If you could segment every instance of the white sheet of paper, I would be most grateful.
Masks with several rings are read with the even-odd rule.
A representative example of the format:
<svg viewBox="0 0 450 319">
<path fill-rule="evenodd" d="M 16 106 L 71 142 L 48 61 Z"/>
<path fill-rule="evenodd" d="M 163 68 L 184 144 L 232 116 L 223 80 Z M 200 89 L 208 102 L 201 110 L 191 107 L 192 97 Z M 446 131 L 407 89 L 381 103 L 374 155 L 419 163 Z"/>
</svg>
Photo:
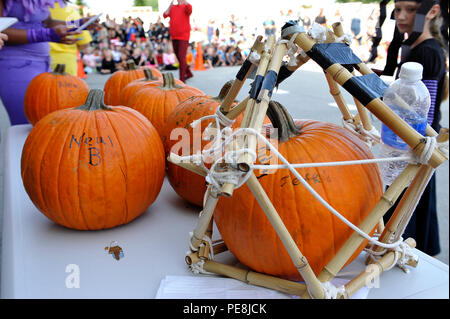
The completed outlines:
<svg viewBox="0 0 450 319">
<path fill-rule="evenodd" d="M 155 298 L 158 299 L 299 299 L 300 297 L 283 293 L 273 290 L 261 287 L 250 285 L 234 279 L 228 278 L 215 277 L 206 275 L 199 275 L 197 276 L 167 276 L 162 280 Z M 364 287 L 351 296 L 351 299 L 366 299 L 370 290 L 369 288 Z M 346 284 L 348 280 L 336 278 L 331 281 L 337 287 Z"/>
<path fill-rule="evenodd" d="M 12 26 L 13 25 L 18 22 L 18 19 L 14 17 L 0 17 L 0 32 Z"/>
</svg>

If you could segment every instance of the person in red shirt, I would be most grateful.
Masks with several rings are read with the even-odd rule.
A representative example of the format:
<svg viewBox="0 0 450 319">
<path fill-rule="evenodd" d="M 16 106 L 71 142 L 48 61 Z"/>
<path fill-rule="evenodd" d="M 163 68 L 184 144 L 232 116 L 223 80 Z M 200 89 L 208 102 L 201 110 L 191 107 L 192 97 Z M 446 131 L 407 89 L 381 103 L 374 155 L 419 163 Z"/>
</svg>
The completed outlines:
<svg viewBox="0 0 450 319">
<path fill-rule="evenodd" d="M 189 19 L 192 12 L 192 6 L 185 0 L 177 0 L 178 4 L 174 5 L 172 0 L 170 5 L 163 15 L 164 18 L 170 17 L 169 30 L 172 42 L 172 45 L 176 56 L 179 62 L 179 79 L 184 82 L 193 76 L 193 75 L 186 61 L 187 49 L 189 44 L 190 32 L 191 28 Z"/>
</svg>

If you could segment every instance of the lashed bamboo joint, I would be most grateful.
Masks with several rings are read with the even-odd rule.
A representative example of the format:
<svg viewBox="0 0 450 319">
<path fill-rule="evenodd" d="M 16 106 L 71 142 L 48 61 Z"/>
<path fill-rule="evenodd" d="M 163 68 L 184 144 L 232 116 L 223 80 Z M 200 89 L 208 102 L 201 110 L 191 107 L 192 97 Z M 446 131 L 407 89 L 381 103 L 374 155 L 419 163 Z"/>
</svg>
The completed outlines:
<svg viewBox="0 0 450 319">
<path fill-rule="evenodd" d="M 213 256 L 228 250 L 225 242 L 212 242 L 213 213 L 221 196 L 232 196 L 235 188 L 235 184 L 225 183 L 220 191 L 209 186 L 201 215 L 190 240 L 191 250 L 184 259 L 189 266 L 201 265 L 203 271 L 234 278 L 243 282 L 309 298 L 323 298 L 327 296 L 325 285 L 335 277 L 365 239 L 360 233 L 354 231 L 331 261 L 326 265 L 319 275 L 315 276 L 306 258 L 297 246 L 255 175 L 250 171 L 255 160 L 249 153 L 245 153 L 237 160 L 237 167 L 242 171 L 251 173 L 246 183 L 258 202 L 305 282 L 303 284 L 219 263 L 213 260 Z M 364 92 L 364 87 L 353 86 L 349 89 L 348 81 L 353 81 L 355 74 L 339 63 L 330 61 L 320 56 L 317 50 L 312 53 L 317 41 L 291 24 L 292 33 L 283 31 L 283 39 L 287 39 L 296 34 L 294 41 L 308 56 L 297 55 L 296 59 L 297 65 L 286 68 L 292 72 L 311 59 L 319 59 L 329 85 L 330 93 L 335 99 L 344 119 L 363 124 L 365 130 L 371 130 L 371 125 L 367 112 L 371 112 L 403 139 L 419 156 L 424 148 L 424 137 L 414 130 L 378 98 Z M 381 197 L 373 209 L 357 227 L 366 234 L 377 227 L 380 234 L 380 243 L 390 243 L 393 235 L 398 239 L 403 234 L 404 228 L 434 169 L 448 159 L 444 154 L 435 148 L 428 164 L 409 164 Z M 244 111 L 244 117 L 240 128 L 261 129 L 271 98 L 271 91 L 277 83 L 277 76 L 287 49 L 286 43 L 279 42 L 275 44 L 275 37 L 269 37 L 264 45 L 259 37 L 251 50 L 261 55 L 255 77 L 249 96 L 232 108 L 232 104 L 253 66 L 249 61 L 239 72 L 219 110 L 230 119 L 234 119 Z M 401 243 L 404 250 L 388 249 L 376 259 L 372 257 L 369 261 L 377 267 L 376 276 L 396 265 L 400 257 L 403 266 L 416 267 L 418 260 L 406 255 L 406 246 L 413 248 L 416 244 L 412 238 Z M 365 270 L 344 286 L 337 294 L 336 298 L 348 298 L 366 284 L 369 275 Z M 232 150 L 256 150 L 256 135 L 247 134 L 234 141 Z M 170 153 L 168 160 L 204 177 L 209 173 L 192 163 L 183 162 L 181 157 Z M 353 97 L 358 109 L 358 114 L 353 118 L 340 92 L 338 85 L 349 91 Z M 385 226 L 381 221 L 383 216 L 396 201 L 407 187 L 408 188 L 394 214 Z M 332 42 L 343 36 L 342 26 L 338 23 L 333 25 L 334 33 L 327 29 L 325 42 Z M 363 75 L 370 75 L 374 73 L 362 62 L 355 62 L 353 68 Z M 435 138 L 439 142 L 448 141 L 449 131 L 445 129 Z M 426 136 L 437 136 L 436 132 L 428 126 Z M 383 248 L 377 247 L 372 251 L 381 252 Z M 222 168 L 226 171 L 229 166 L 225 163 Z"/>
</svg>

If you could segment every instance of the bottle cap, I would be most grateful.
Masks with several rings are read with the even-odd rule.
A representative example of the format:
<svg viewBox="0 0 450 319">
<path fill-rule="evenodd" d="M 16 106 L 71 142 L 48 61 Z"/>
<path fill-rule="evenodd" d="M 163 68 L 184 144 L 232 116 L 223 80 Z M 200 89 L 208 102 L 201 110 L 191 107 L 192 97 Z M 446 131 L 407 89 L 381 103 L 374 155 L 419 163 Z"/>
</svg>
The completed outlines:
<svg viewBox="0 0 450 319">
<path fill-rule="evenodd" d="M 422 79 L 423 66 L 420 64 L 416 62 L 405 62 L 401 67 L 399 75 L 400 78 L 405 80 L 414 81 L 418 81 Z"/>
</svg>

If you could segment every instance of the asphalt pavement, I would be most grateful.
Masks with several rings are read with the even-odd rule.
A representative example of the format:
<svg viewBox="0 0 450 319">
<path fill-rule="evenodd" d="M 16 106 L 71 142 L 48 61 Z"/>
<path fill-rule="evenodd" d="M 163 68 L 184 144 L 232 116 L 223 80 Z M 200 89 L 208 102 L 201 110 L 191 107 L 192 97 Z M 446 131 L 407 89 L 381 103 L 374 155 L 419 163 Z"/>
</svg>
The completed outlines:
<svg viewBox="0 0 450 319">
<path fill-rule="evenodd" d="M 342 116 L 331 95 L 322 70 L 311 60 L 297 71 L 274 91 L 272 98 L 285 106 L 294 118 L 303 119 L 313 119 L 335 123 L 341 125 Z M 439 232 L 442 251 L 436 258 L 449 265 L 449 223 L 448 219 L 449 207 L 449 163 L 447 162 L 436 169 L 437 181 L 437 196 L 438 210 Z M 224 82 L 234 79 L 239 67 L 222 67 L 204 71 L 194 71 L 194 77 L 188 80 L 187 84 L 195 87 L 212 96 L 217 96 Z M 96 88 L 102 89 L 109 75 L 92 74 L 86 80 L 91 89 Z M 1 207 L 3 207 L 3 181 L 4 143 L 0 140 L 0 201 Z M 0 129 L 3 137 L 6 129 L 10 126 L 8 117 L 0 100 Z M 449 105 L 447 100 L 441 105 L 442 119 L 441 124 L 445 127 L 449 127 Z M 248 96 L 251 81 L 247 80 L 238 96 L 238 101 Z M 357 113 L 351 96 L 346 91 L 341 90 L 352 112 Z M 371 115 L 374 126 L 380 131 L 380 121 Z M 3 226 L 0 217 L 0 232 Z M 377 152 L 376 146 L 373 151 L 376 156 Z M 178 79 L 178 72 L 174 71 L 175 75 Z"/>
</svg>

